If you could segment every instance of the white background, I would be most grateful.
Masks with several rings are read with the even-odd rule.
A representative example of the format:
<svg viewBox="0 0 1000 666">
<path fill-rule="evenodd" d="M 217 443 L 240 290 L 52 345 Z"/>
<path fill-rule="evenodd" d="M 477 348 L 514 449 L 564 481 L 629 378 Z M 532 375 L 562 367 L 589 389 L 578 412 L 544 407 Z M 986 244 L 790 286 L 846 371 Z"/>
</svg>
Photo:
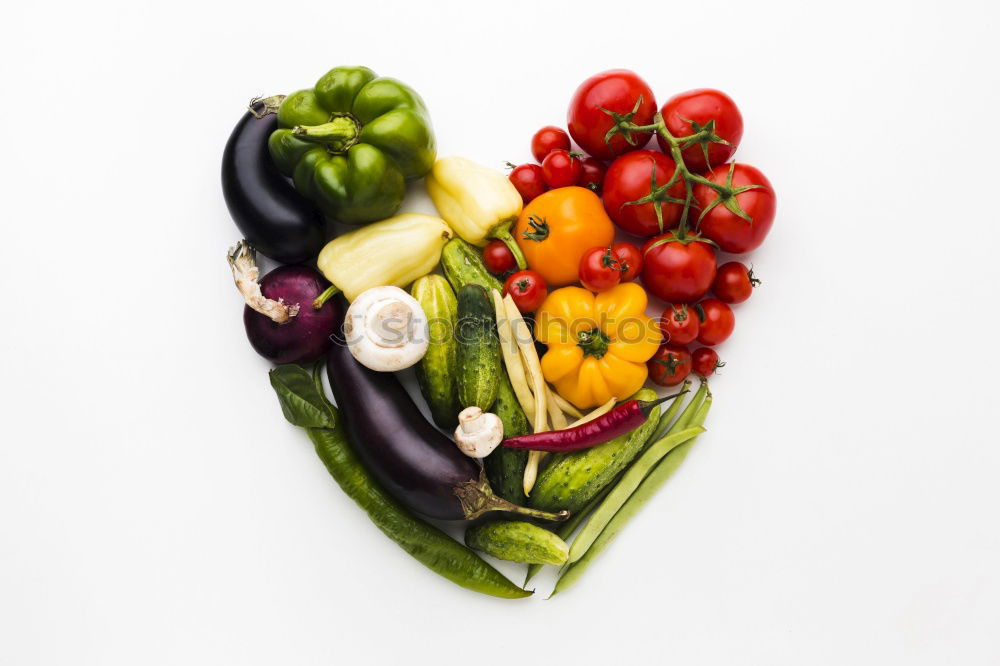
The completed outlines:
<svg viewBox="0 0 1000 666">
<path fill-rule="evenodd" d="M 996 664 L 1000 659 L 1000 536 L 997 519 L 1000 442 L 995 431 L 997 182 L 997 4 L 992 2 L 745 2 L 169 3 L 156 7 L 135 2 L 9 3 L 0 22 L 0 68 L 3 86 L 0 377 L 0 664 L 25 664 L 613 663 L 643 658 L 681 664 Z M 245 343 L 238 300 L 222 255 L 238 237 L 220 197 L 219 166 L 223 145 L 249 97 L 304 88 L 338 64 L 364 64 L 415 86 L 431 108 L 442 154 L 460 153 L 488 164 L 527 160 L 530 133 L 543 124 L 563 123 L 567 101 L 580 80 L 610 66 L 637 69 L 652 85 L 660 102 L 675 92 L 706 85 L 727 90 L 742 108 L 746 132 L 737 157 L 764 169 L 779 194 L 778 218 L 766 245 L 750 257 L 765 283 L 739 311 L 736 334 L 720 350 L 729 363 L 713 384 L 716 399 L 709 430 L 679 473 L 569 593 L 545 602 L 553 578 L 541 577 L 536 598 L 510 603 L 465 592 L 422 568 L 381 535 L 331 481 L 302 433 L 284 422 L 266 378 L 267 365 Z M 417 194 L 407 207 L 427 209 Z"/>
</svg>

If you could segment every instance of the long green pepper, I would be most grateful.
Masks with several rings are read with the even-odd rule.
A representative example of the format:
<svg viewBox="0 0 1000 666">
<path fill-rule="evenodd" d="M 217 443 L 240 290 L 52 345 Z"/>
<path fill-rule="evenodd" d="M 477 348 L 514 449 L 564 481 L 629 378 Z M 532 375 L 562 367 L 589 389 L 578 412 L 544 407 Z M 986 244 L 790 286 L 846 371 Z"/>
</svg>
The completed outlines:
<svg viewBox="0 0 1000 666">
<path fill-rule="evenodd" d="M 467 589 L 502 598 L 524 598 L 532 594 L 514 584 L 472 551 L 431 525 L 418 518 L 381 489 L 351 449 L 336 408 L 326 399 L 318 372 L 311 376 L 298 365 L 282 365 L 270 372 L 271 383 L 279 398 L 285 418 L 294 425 L 304 427 L 314 444 L 316 452 L 334 479 L 346 494 L 365 511 L 378 528 L 413 557 L 436 573 Z"/>
</svg>

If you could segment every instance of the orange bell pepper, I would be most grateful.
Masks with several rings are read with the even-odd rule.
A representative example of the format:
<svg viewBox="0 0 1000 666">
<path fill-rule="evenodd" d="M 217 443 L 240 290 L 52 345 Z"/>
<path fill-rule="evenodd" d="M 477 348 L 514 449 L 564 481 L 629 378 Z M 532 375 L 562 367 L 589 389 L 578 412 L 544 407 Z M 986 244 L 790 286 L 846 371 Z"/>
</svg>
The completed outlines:
<svg viewBox="0 0 1000 666">
<path fill-rule="evenodd" d="M 572 284 L 578 281 L 579 263 L 584 252 L 592 247 L 610 245 L 614 237 L 614 228 L 598 196 L 588 189 L 574 186 L 551 190 L 533 199 L 522 211 L 514 228 L 514 237 L 530 268 L 540 273 L 550 288 Z"/>
<path fill-rule="evenodd" d="M 613 397 L 620 400 L 629 397 L 643 386 L 648 374 L 646 362 L 655 354 L 662 340 L 658 322 L 645 315 L 647 296 L 645 290 L 635 283 L 624 283 L 597 295 L 578 287 L 565 287 L 551 292 L 536 313 L 536 338 L 549 347 L 541 360 L 542 376 L 555 387 L 558 394 L 581 409 L 601 405 Z"/>
</svg>

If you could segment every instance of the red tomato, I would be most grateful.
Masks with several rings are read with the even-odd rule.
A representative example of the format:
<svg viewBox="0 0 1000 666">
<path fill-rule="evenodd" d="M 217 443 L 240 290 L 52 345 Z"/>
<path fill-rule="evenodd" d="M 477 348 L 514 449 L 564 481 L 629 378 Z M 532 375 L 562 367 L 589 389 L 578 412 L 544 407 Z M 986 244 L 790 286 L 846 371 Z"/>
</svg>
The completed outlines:
<svg viewBox="0 0 1000 666">
<path fill-rule="evenodd" d="M 648 291 L 662 300 L 672 303 L 691 303 L 702 297 L 709 290 L 716 273 L 716 260 L 713 248 L 695 235 L 689 233 L 683 241 L 677 239 L 673 231 L 663 235 L 649 239 L 643 247 L 643 259 L 642 280 Z"/>
<path fill-rule="evenodd" d="M 584 287 L 593 292 L 604 292 L 614 287 L 620 283 L 622 278 L 622 271 L 617 256 L 610 247 L 604 247 L 598 246 L 585 251 L 581 258 L 579 272 L 580 281 Z"/>
<path fill-rule="evenodd" d="M 712 291 L 718 299 L 728 304 L 735 304 L 745 302 L 751 295 L 753 288 L 759 285 L 761 281 L 753 276 L 752 269 L 748 269 L 744 264 L 735 261 L 726 263 L 718 268 L 712 287 Z"/>
<path fill-rule="evenodd" d="M 679 181 L 667 190 L 663 188 L 674 174 L 675 164 L 672 159 L 657 151 L 647 150 L 638 150 L 626 154 L 614 160 L 606 172 L 603 189 L 603 199 L 606 211 L 618 227 L 634 235 L 646 237 L 662 233 L 678 224 L 683 209 L 683 202 L 686 192 L 684 183 Z M 659 207 L 662 220 L 662 229 L 656 212 Z M 663 199 L 675 199 L 682 203 L 675 203 Z"/>
<path fill-rule="evenodd" d="M 724 164 L 735 152 L 743 134 L 743 120 L 738 108 L 731 98 L 721 91 L 710 89 L 697 89 L 675 95 L 666 102 L 660 112 L 669 131 L 675 138 L 683 138 L 705 131 L 703 139 L 687 146 L 682 152 L 685 164 L 691 171 L 702 172 L 713 166 Z M 657 133 L 658 143 L 663 151 L 669 153 L 669 144 Z"/>
<path fill-rule="evenodd" d="M 605 71 L 589 78 L 578 87 L 570 103 L 567 118 L 569 132 L 575 142 L 590 155 L 602 160 L 610 160 L 617 156 L 644 146 L 648 142 L 651 132 L 618 132 L 606 140 L 606 135 L 617 126 L 617 120 L 626 120 L 638 125 L 651 125 L 656 108 L 655 98 L 649 85 L 632 71 L 619 69 Z"/>
<path fill-rule="evenodd" d="M 767 235 L 774 220 L 776 208 L 776 196 L 768 179 L 756 168 L 748 165 L 731 163 L 729 167 L 720 167 L 705 175 L 711 182 L 727 187 L 729 194 L 721 195 L 707 185 L 699 184 L 695 186 L 694 193 L 701 215 L 699 226 L 700 233 L 715 242 L 724 251 L 734 253 L 745 253 L 759 247 Z M 741 211 L 748 219 L 741 217 Z"/>
<path fill-rule="evenodd" d="M 557 149 L 550 152 L 542 162 L 541 167 L 545 181 L 550 188 L 558 188 L 576 185 L 581 176 L 582 170 L 582 162 L 578 155 L 561 149 Z"/>
<path fill-rule="evenodd" d="M 504 242 L 498 240 L 494 240 L 489 242 L 483 250 L 483 260 L 486 267 L 489 271 L 495 275 L 502 275 L 512 270 L 516 270 L 516 261 L 514 255 Z"/>
<path fill-rule="evenodd" d="M 685 380 L 691 372 L 692 360 L 691 355 L 685 347 L 662 344 L 652 358 L 647 363 L 650 378 L 654 383 L 664 386 L 673 386 L 679 384 Z"/>
<path fill-rule="evenodd" d="M 602 190 L 602 185 L 606 171 L 606 167 L 601 161 L 587 155 L 581 162 L 582 169 L 580 178 L 576 185 L 590 189 L 596 193 L 600 194 Z"/>
<path fill-rule="evenodd" d="M 703 345 L 712 346 L 722 343 L 730 336 L 735 326 L 735 317 L 731 308 L 725 303 L 717 299 L 707 299 L 694 306 L 698 311 L 700 320 L 697 341 Z"/>
<path fill-rule="evenodd" d="M 660 328 L 664 336 L 664 341 L 675 345 L 685 345 L 691 343 L 697 338 L 699 329 L 699 320 L 697 314 L 686 305 L 669 305 L 664 311 L 660 319 Z"/>
<path fill-rule="evenodd" d="M 521 313 L 534 312 L 542 304 L 548 293 L 547 285 L 540 274 L 532 270 L 524 270 L 512 274 L 506 281 L 504 285 L 504 294 L 510 294 Z"/>
<path fill-rule="evenodd" d="M 705 347 L 701 347 L 692 352 L 692 371 L 696 374 L 703 377 L 707 377 L 714 373 L 716 369 L 725 366 L 725 363 L 720 361 L 718 353 L 713 349 Z"/>
<path fill-rule="evenodd" d="M 533 136 L 531 142 L 531 151 L 535 159 L 540 163 L 552 150 L 559 149 L 569 151 L 571 146 L 569 137 L 565 130 L 554 126 L 546 126 L 537 131 Z"/>
<path fill-rule="evenodd" d="M 622 273 L 621 282 L 631 282 L 639 275 L 642 269 L 643 263 L 642 253 L 636 246 L 631 243 L 625 242 L 618 242 L 611 245 L 611 250 L 618 258 Z"/>
<path fill-rule="evenodd" d="M 549 189 L 545 182 L 541 166 L 534 164 L 524 164 L 515 167 L 509 175 L 509 179 L 521 196 L 524 203 L 526 204 Z"/>
</svg>

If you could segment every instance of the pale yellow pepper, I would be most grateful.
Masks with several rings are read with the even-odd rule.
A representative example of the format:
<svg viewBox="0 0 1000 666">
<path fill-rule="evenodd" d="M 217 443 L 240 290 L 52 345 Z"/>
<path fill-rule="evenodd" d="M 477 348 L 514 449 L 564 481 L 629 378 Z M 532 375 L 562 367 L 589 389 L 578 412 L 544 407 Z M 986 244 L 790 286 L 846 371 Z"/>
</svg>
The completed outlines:
<svg viewBox="0 0 1000 666">
<path fill-rule="evenodd" d="M 378 286 L 404 287 L 433 270 L 439 262 L 443 246 L 454 234 L 444 220 L 435 216 L 413 213 L 405 213 L 348 232 L 328 242 L 318 256 L 317 267 L 334 286 L 333 290 L 341 290 L 350 302 L 366 289 Z"/>
<path fill-rule="evenodd" d="M 641 388 L 648 375 L 646 363 L 656 352 L 663 339 L 657 321 L 645 315 L 647 296 L 645 290 L 635 283 L 624 283 L 597 295 L 578 287 L 564 287 L 550 293 L 536 314 L 536 338 L 549 347 L 541 360 L 542 374 L 555 388 L 558 394 L 581 409 L 598 406 L 613 398 L 623 400 Z"/>
</svg>

